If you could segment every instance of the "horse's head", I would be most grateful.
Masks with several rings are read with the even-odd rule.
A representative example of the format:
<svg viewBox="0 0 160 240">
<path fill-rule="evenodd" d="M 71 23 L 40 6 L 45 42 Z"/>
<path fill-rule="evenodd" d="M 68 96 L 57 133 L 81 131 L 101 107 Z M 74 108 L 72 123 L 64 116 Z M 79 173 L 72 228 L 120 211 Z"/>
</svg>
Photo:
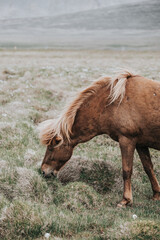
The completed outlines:
<svg viewBox="0 0 160 240">
<path fill-rule="evenodd" d="M 45 177 L 49 177 L 54 174 L 55 175 L 66 162 L 71 158 L 73 150 L 73 146 L 66 141 L 60 142 L 62 141 L 61 137 L 60 137 L 56 135 L 50 142 L 48 146 L 47 147 L 44 159 L 43 160 L 41 167 L 41 170 L 43 174 Z"/>
</svg>

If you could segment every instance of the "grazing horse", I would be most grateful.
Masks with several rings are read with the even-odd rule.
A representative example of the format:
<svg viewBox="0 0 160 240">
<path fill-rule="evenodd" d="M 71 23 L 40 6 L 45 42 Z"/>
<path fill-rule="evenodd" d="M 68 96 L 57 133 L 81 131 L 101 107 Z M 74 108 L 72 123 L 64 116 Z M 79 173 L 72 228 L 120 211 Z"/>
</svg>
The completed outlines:
<svg viewBox="0 0 160 240">
<path fill-rule="evenodd" d="M 59 118 L 45 121 L 40 126 L 40 141 L 47 146 L 46 153 L 41 168 L 43 175 L 47 177 L 54 173 L 55 174 L 71 157 L 74 147 L 78 144 L 88 141 L 97 135 L 106 134 L 119 143 L 122 157 L 122 162 L 124 186 L 123 199 L 118 205 L 120 207 L 132 204 L 132 199 L 131 178 L 132 172 L 134 151 L 136 149 L 142 162 L 144 169 L 148 176 L 152 187 L 154 200 L 160 200 L 160 186 L 154 172 L 148 147 L 160 150 L 160 83 L 156 81 L 150 80 L 138 75 L 135 75 L 127 71 L 125 71 L 115 78 L 104 77 L 95 82 L 89 87 L 82 91 L 61 115 Z"/>
</svg>

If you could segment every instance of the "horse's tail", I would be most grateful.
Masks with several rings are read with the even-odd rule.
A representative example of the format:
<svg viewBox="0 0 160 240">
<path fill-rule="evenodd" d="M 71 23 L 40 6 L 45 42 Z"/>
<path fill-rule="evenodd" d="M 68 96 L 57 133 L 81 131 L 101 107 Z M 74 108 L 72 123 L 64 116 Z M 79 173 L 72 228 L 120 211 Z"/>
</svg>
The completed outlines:
<svg viewBox="0 0 160 240">
<path fill-rule="evenodd" d="M 121 103 L 124 97 L 125 93 L 126 86 L 127 80 L 128 79 L 131 77 L 135 76 L 135 74 L 131 72 L 124 70 L 126 71 L 121 72 L 119 75 L 114 78 L 110 79 L 109 88 L 110 86 L 109 103 L 110 104 L 117 100 L 118 98 L 119 100 L 119 104 Z"/>
</svg>

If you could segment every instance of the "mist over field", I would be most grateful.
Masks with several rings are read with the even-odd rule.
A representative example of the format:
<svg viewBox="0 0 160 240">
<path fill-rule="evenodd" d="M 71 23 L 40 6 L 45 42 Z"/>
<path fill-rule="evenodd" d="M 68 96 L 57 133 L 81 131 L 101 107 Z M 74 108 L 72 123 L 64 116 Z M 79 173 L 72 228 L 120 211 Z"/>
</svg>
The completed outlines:
<svg viewBox="0 0 160 240">
<path fill-rule="evenodd" d="M 106 49 L 110 48 L 119 49 L 160 49 L 160 4 L 159 0 L 155 0 L 151 1 L 147 0 L 134 0 L 130 1 L 126 0 L 106 1 L 102 0 L 76 1 L 71 0 L 65 1 L 66 0 L 57 1 L 59 0 L 35 1 L 8 1 L 0 0 L 1 11 L 0 16 L 0 48 L 11 48 L 15 47 L 26 48 L 82 48 L 86 49 L 91 48 Z"/>
</svg>

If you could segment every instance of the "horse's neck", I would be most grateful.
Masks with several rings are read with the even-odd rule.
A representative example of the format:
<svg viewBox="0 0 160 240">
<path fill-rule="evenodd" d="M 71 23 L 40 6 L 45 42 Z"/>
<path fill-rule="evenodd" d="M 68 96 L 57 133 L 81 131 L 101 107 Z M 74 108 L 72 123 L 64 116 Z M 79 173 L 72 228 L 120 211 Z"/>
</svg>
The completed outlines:
<svg viewBox="0 0 160 240">
<path fill-rule="evenodd" d="M 73 125 L 72 132 L 73 132 L 72 139 L 75 143 L 76 146 L 79 142 L 80 143 L 88 141 L 97 135 L 101 134 L 100 127 L 99 116 L 96 112 L 96 110 L 94 114 L 94 106 L 93 108 L 93 112 L 92 109 L 88 110 L 88 112 L 86 107 L 85 107 L 79 111 L 75 119 L 75 121 Z"/>
<path fill-rule="evenodd" d="M 96 132 L 97 133 L 93 132 L 95 133 L 89 133 L 87 130 L 85 135 L 84 133 L 82 134 L 78 129 L 76 134 L 73 133 L 72 137 L 72 141 L 73 145 L 77 145 L 77 144 L 86 142 L 90 140 L 97 135 L 100 135 Z"/>
<path fill-rule="evenodd" d="M 106 119 L 108 118 L 108 114 L 106 110 L 107 98 L 109 94 L 109 89 L 105 88 L 107 87 L 102 87 L 94 94 L 92 95 L 87 99 L 85 101 L 80 107 L 77 112 L 76 115 L 72 129 L 73 134 L 72 137 L 76 144 L 83 142 L 89 141 L 91 139 L 95 136 L 104 133 L 108 133 L 107 128 Z"/>
</svg>

